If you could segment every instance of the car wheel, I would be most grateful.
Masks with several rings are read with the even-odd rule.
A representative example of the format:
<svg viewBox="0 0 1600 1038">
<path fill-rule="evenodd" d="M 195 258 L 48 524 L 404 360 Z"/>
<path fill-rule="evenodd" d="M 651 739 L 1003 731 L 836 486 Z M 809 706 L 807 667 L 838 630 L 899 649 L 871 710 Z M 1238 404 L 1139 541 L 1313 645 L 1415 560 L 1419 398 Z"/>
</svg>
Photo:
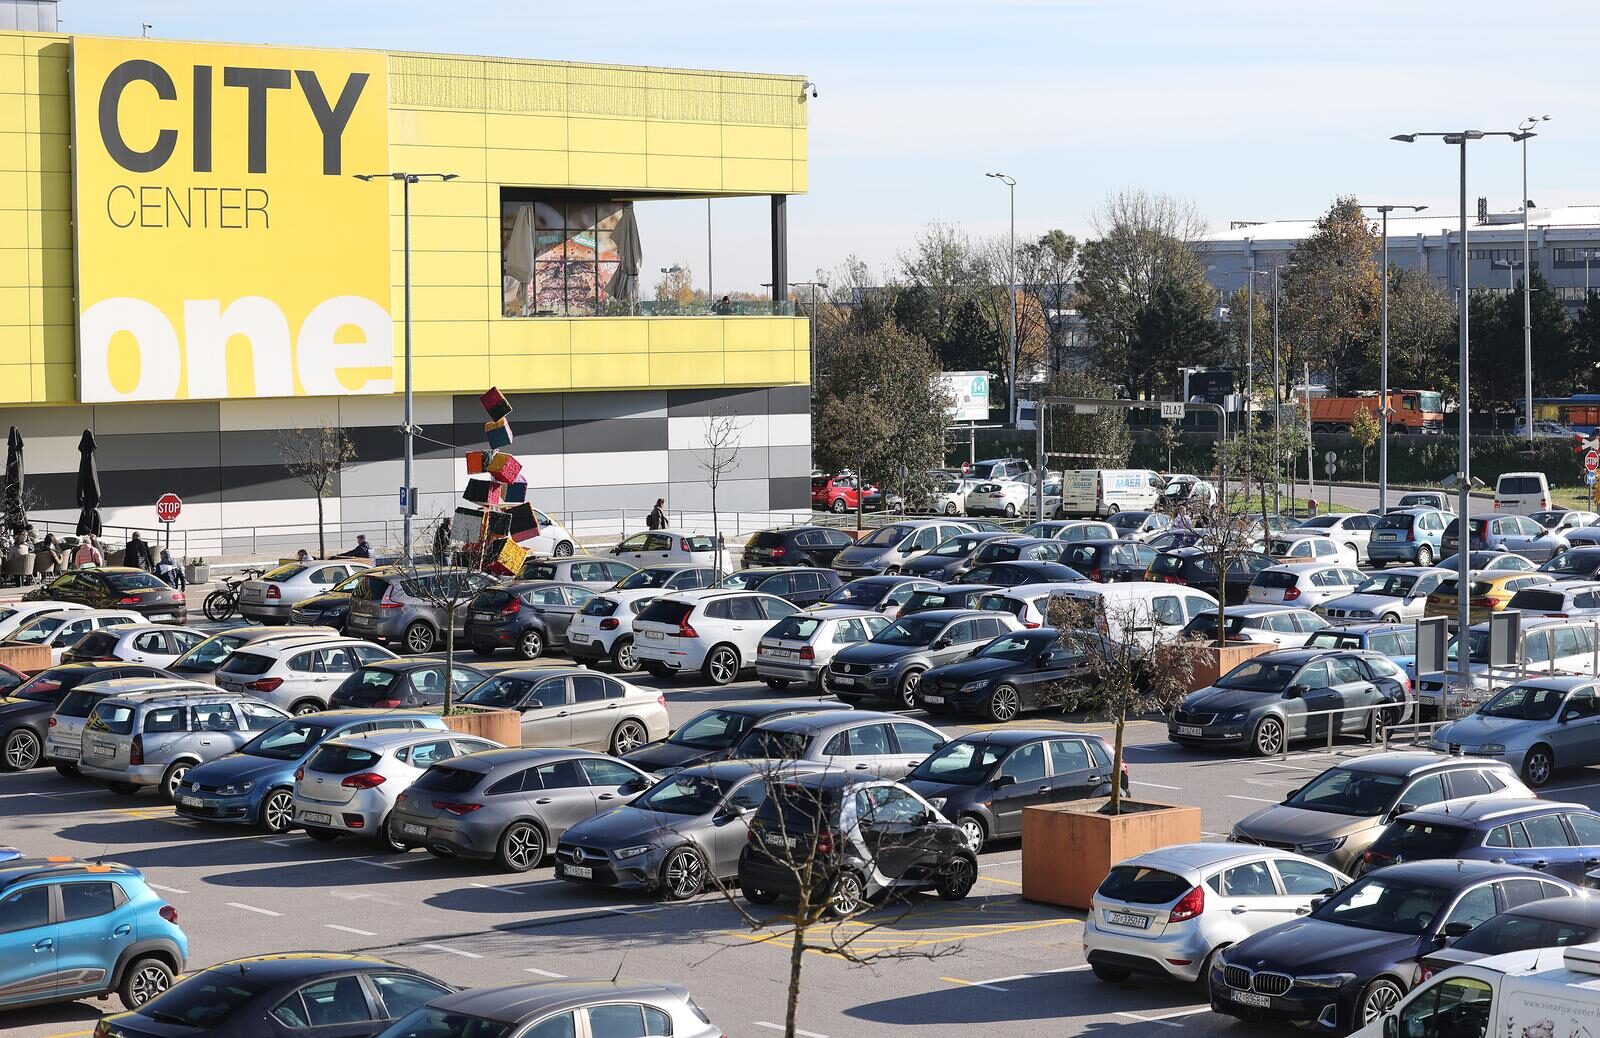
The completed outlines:
<svg viewBox="0 0 1600 1038">
<path fill-rule="evenodd" d="M 1019 714 L 1019 695 L 1016 688 L 1008 684 L 1002 684 L 992 692 L 988 705 L 988 712 L 993 721 L 1003 723 L 1014 719 Z"/>
<path fill-rule="evenodd" d="M 1106 983 L 1121 983 L 1127 980 L 1131 975 L 1131 971 L 1125 968 L 1099 964 L 1091 964 L 1091 971 L 1096 978 Z"/>
<path fill-rule="evenodd" d="M 379 844 L 384 850 L 395 853 L 407 853 L 413 849 L 413 845 L 401 841 L 397 839 L 391 826 L 391 820 L 389 816 L 385 816 L 379 827 Z"/>
<path fill-rule="evenodd" d="M 493 656 L 497 650 L 497 647 L 482 643 L 473 643 L 470 648 L 476 655 L 485 656 Z"/>
<path fill-rule="evenodd" d="M 1404 996 L 1404 990 L 1396 981 L 1386 978 L 1378 978 L 1370 983 L 1363 992 L 1358 1005 L 1358 1023 L 1363 1026 L 1370 1024 L 1382 1018 L 1395 1007 Z"/>
<path fill-rule="evenodd" d="M 759 905 L 766 905 L 774 903 L 779 895 L 775 892 L 757 888 L 743 887 L 742 893 L 746 900 Z"/>
<path fill-rule="evenodd" d="M 785 679 L 769 678 L 764 681 L 769 688 L 780 691 L 786 689 L 791 684 L 791 680 Z"/>
<path fill-rule="evenodd" d="M 611 660 L 614 667 L 619 673 L 634 673 L 640 669 L 640 663 L 634 650 L 634 643 L 632 637 L 623 637 L 616 640 L 613 645 L 611 653 Z"/>
<path fill-rule="evenodd" d="M 866 901 L 864 888 L 861 878 L 853 871 L 843 870 L 836 877 L 829 894 L 828 907 L 829 914 L 836 918 L 846 918 L 861 910 Z"/>
<path fill-rule="evenodd" d="M 504 831 L 498 844 L 496 857 L 499 864 L 508 871 L 526 872 L 538 865 L 544 856 L 544 837 L 535 825 L 526 821 L 519 821 L 512 824 Z"/>
<path fill-rule="evenodd" d="M 305 826 L 304 831 L 307 836 L 316 841 L 326 843 L 332 842 L 338 838 L 339 834 L 337 831 L 318 827 Z"/>
<path fill-rule="evenodd" d="M 17 728 L 6 735 L 3 746 L 3 758 L 0 758 L 0 765 L 7 771 L 26 771 L 36 766 L 39 762 L 42 752 L 42 745 L 39 736 L 29 728 Z"/>
<path fill-rule="evenodd" d="M 1381 710 L 1369 710 L 1366 728 L 1366 736 L 1369 743 L 1376 744 L 1382 740 L 1384 731 L 1388 724 L 1387 711 Z"/>
<path fill-rule="evenodd" d="M 1525 757 L 1522 771 L 1524 779 L 1531 788 L 1539 788 L 1549 783 L 1555 770 L 1552 750 L 1547 745 L 1539 744 L 1530 749 Z"/>
<path fill-rule="evenodd" d="M 107 788 L 112 792 L 124 796 L 133 796 L 140 792 L 141 787 L 133 783 L 119 782 L 107 782 Z"/>
<path fill-rule="evenodd" d="M 705 861 L 697 851 L 690 847 L 682 847 L 669 854 L 661 867 L 660 888 L 665 899 L 672 901 L 686 900 L 697 896 L 705 887 L 707 880 Z"/>
<path fill-rule="evenodd" d="M 954 516 L 958 514 L 958 510 L 956 505 L 953 501 L 946 503 L 944 511 L 947 516 Z"/>
<path fill-rule="evenodd" d="M 1265 717 L 1257 724 L 1251 740 L 1251 749 L 1256 755 L 1265 757 L 1277 755 L 1283 751 L 1285 743 L 1285 734 L 1282 722 L 1274 717 Z"/>
<path fill-rule="evenodd" d="M 706 658 L 702 670 L 704 678 L 713 685 L 722 686 L 729 684 L 737 678 L 740 667 L 739 653 L 733 646 L 722 644 L 713 648 Z"/>
<path fill-rule="evenodd" d="M 914 668 L 907 671 L 900 681 L 898 693 L 901 704 L 907 708 L 916 708 L 918 704 L 917 694 L 920 687 L 920 682 L 924 671 L 920 668 Z"/>
<path fill-rule="evenodd" d="M 561 558 L 571 557 L 574 553 L 574 547 L 571 541 L 563 540 L 555 545 L 553 552 L 554 557 Z"/>
<path fill-rule="evenodd" d="M 941 874 L 935 890 L 941 899 L 948 901 L 956 901 L 965 898 L 975 884 L 977 877 L 977 868 L 976 859 L 965 855 L 958 855 L 949 863 Z"/>
<path fill-rule="evenodd" d="M 1431 547 L 1427 545 L 1422 545 L 1417 549 L 1416 562 L 1417 565 L 1423 567 L 1431 566 L 1434 560 L 1433 553 Z"/>
<path fill-rule="evenodd" d="M 432 626 L 421 620 L 413 622 L 404 631 L 404 643 L 408 652 L 417 655 L 422 655 L 433 651 L 437 638 Z"/>
<path fill-rule="evenodd" d="M 836 514 L 842 514 L 848 509 L 845 501 L 841 496 L 833 500 L 830 505 L 830 510 Z"/>
<path fill-rule="evenodd" d="M 1006 518 L 1013 519 L 1017 517 L 1018 511 L 1016 507 L 1013 503 L 1007 502 L 1004 508 L 1004 514 Z"/>
<path fill-rule="evenodd" d="M 645 726 L 637 720 L 627 719 L 618 724 L 611 737 L 609 752 L 614 756 L 621 756 L 643 747 L 649 740 Z"/>
<path fill-rule="evenodd" d="M 277 789 L 269 792 L 263 801 L 259 814 L 259 826 L 270 834 L 280 834 L 289 830 L 293 822 L 293 795 L 288 789 Z"/>
<path fill-rule="evenodd" d="M 1223 949 L 1219 946 L 1213 949 L 1203 960 L 1196 980 L 1201 992 L 1207 999 L 1210 995 L 1210 976 L 1217 958 Z"/>
<path fill-rule="evenodd" d="M 1386 623 L 1398 623 L 1400 619 L 1397 613 L 1387 612 L 1380 617 L 1381 622 Z"/>
<path fill-rule="evenodd" d="M 321 703 L 314 700 L 302 700 L 294 704 L 291 708 L 290 713 L 296 716 L 302 716 L 319 712 L 325 709 Z"/>
<path fill-rule="evenodd" d="M 1108 518 L 1114 516 L 1120 512 L 1120 506 L 1114 504 L 1108 506 L 1106 514 Z"/>
<path fill-rule="evenodd" d="M 540 658 L 545 650 L 545 640 L 543 634 L 537 630 L 530 628 L 520 634 L 516 643 L 516 650 L 519 657 L 525 660 L 534 660 Z"/>
<path fill-rule="evenodd" d="M 176 762 L 168 767 L 163 774 L 160 786 L 161 792 L 168 802 L 175 802 L 179 785 L 183 780 L 192 766 L 191 761 Z"/>
<path fill-rule="evenodd" d="M 151 958 L 139 958 L 127 967 L 118 989 L 119 997 L 125 1008 L 131 1011 L 139 1008 L 171 987 L 174 976 L 170 967 L 159 959 Z"/>
<path fill-rule="evenodd" d="M 985 841 L 986 835 L 986 829 L 982 820 L 977 815 L 968 814 L 960 816 L 956 823 L 966 837 L 974 853 L 978 853 Z"/>
</svg>

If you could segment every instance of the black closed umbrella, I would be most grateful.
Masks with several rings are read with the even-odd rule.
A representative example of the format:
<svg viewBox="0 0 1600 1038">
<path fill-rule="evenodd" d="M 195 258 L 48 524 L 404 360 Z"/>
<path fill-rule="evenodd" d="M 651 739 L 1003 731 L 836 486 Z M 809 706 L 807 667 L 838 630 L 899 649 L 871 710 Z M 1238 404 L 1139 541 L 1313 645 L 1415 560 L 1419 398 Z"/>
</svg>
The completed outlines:
<svg viewBox="0 0 1600 1038">
<path fill-rule="evenodd" d="M 101 492 L 95 460 L 96 442 L 91 430 L 85 430 L 78 446 L 80 461 L 76 490 L 77 501 L 81 509 L 76 531 L 78 535 L 93 534 L 98 536 L 102 533 L 101 518 L 99 512 Z"/>
<path fill-rule="evenodd" d="M 24 481 L 24 441 L 17 427 L 11 426 L 9 431 L 5 469 L 3 496 L 3 520 L 6 527 L 20 533 L 26 529 L 27 523 L 23 505 Z"/>
</svg>

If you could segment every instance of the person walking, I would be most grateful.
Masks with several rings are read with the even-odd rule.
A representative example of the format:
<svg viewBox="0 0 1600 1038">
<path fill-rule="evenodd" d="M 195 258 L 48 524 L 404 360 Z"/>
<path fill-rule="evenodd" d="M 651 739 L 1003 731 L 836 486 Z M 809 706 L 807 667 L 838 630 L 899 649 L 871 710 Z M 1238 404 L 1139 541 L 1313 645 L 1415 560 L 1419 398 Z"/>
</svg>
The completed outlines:
<svg viewBox="0 0 1600 1038">
<path fill-rule="evenodd" d="M 104 565 L 104 555 L 99 547 L 93 534 L 85 534 L 72 555 L 72 568 L 98 567 Z"/>
<path fill-rule="evenodd" d="M 153 567 L 154 561 L 149 545 L 143 541 L 139 532 L 134 530 L 125 547 L 124 558 L 124 565 L 148 571 Z"/>
<path fill-rule="evenodd" d="M 654 507 L 647 517 L 647 528 L 652 531 L 665 529 L 669 526 L 664 507 L 664 499 L 658 498 Z"/>
<path fill-rule="evenodd" d="M 160 558 L 154 568 L 155 575 L 173 588 L 181 590 L 187 586 L 187 580 L 183 570 L 172 558 L 168 549 L 161 549 Z"/>
</svg>

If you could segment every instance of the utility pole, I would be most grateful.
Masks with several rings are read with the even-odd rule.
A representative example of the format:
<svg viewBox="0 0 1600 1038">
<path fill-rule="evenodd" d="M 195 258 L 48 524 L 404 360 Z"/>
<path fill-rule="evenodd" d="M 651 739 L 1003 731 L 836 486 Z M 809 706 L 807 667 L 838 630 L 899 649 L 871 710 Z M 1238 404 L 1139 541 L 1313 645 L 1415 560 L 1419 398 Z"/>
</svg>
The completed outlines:
<svg viewBox="0 0 1600 1038">
<path fill-rule="evenodd" d="M 1406 209 L 1416 213 L 1425 210 L 1426 206 L 1382 204 L 1362 207 L 1376 209 L 1382 217 L 1382 265 L 1381 269 L 1382 283 L 1379 413 L 1380 420 L 1378 509 L 1380 514 L 1386 513 L 1388 479 L 1388 448 L 1391 408 L 1389 404 L 1389 294 L 1390 270 L 1387 225 L 1389 213 L 1396 209 Z"/>
<path fill-rule="evenodd" d="M 990 172 L 984 176 L 998 180 L 1008 186 L 1010 215 L 1009 248 L 1008 298 L 1009 328 L 1009 350 L 1008 397 L 1010 413 L 1009 425 L 1015 428 L 1018 422 L 1017 379 L 1018 357 L 1016 298 L 1015 185 L 1015 179 L 1001 172 Z"/>
</svg>

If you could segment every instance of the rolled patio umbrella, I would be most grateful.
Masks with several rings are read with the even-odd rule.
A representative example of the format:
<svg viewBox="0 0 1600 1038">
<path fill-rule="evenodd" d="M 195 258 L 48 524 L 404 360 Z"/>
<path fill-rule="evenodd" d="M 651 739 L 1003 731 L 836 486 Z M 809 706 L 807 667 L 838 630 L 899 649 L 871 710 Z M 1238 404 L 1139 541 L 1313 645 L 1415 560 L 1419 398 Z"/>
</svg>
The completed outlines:
<svg viewBox="0 0 1600 1038">
<path fill-rule="evenodd" d="M 85 430 L 79 442 L 80 463 L 76 488 L 77 501 L 81 509 L 76 531 L 78 535 L 91 534 L 99 536 L 102 531 L 99 509 L 101 492 L 94 455 L 97 445 L 91 430 Z"/>
<path fill-rule="evenodd" d="M 613 238 L 618 256 L 617 267 L 605 286 L 606 295 L 612 299 L 632 302 L 638 299 L 638 277 L 642 263 L 642 250 L 632 203 L 628 203 L 624 209 L 613 232 Z"/>
<path fill-rule="evenodd" d="M 24 441 L 17 427 L 11 426 L 9 431 L 5 470 L 3 497 L 3 515 L 5 526 L 20 533 L 26 528 L 26 514 L 22 503 L 24 488 Z"/>
</svg>

